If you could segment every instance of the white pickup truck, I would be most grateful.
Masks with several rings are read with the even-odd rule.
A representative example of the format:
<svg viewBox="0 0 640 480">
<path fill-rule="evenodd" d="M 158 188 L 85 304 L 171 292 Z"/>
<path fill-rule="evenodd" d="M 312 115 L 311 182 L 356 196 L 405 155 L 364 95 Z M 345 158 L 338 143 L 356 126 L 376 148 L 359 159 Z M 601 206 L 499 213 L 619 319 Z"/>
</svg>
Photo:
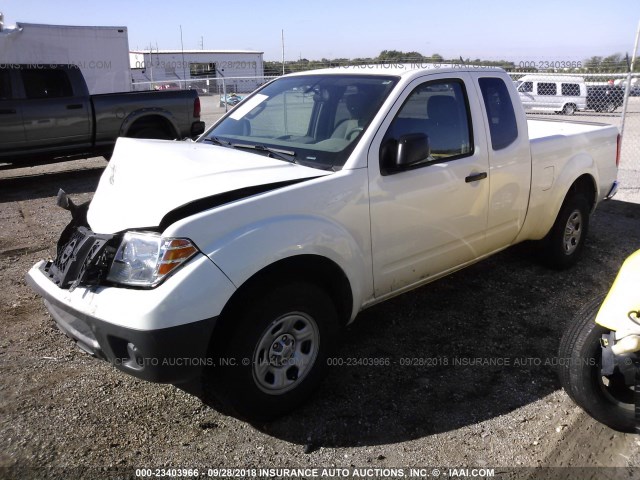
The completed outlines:
<svg viewBox="0 0 640 480">
<path fill-rule="evenodd" d="M 57 325 L 86 351 L 139 378 L 177 384 L 199 382 L 245 417 L 269 419 L 296 407 L 318 385 L 340 329 L 365 308 L 432 281 L 524 240 L 540 240 L 550 263 L 560 267 L 572 266 L 582 251 L 592 211 L 600 201 L 615 194 L 619 138 L 616 126 L 527 120 L 512 81 L 503 70 L 487 68 L 423 68 L 372 66 L 329 69 L 285 76 L 265 85 L 228 113 L 194 143 L 120 138 L 91 203 L 75 207 L 62 192 L 58 201 L 72 212 L 73 220 L 61 235 L 56 260 L 39 262 L 28 273 L 28 282 L 43 298 Z"/>
</svg>

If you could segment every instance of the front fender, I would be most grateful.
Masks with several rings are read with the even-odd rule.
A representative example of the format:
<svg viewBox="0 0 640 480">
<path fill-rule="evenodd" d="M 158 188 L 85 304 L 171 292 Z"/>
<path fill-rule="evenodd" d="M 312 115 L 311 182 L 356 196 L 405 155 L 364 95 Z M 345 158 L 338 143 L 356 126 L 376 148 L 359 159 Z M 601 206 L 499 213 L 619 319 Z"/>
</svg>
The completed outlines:
<svg viewBox="0 0 640 480">
<path fill-rule="evenodd" d="M 298 215 L 272 218 L 252 224 L 219 238 L 213 243 L 205 247 L 205 252 L 212 260 L 228 277 L 238 287 L 263 269 L 281 260 L 298 255 L 316 255 L 330 260 L 343 270 L 351 286 L 354 304 L 352 310 L 354 316 L 359 311 L 367 292 L 372 290 L 372 282 L 365 254 L 348 230 L 340 225 L 322 217 Z"/>
</svg>

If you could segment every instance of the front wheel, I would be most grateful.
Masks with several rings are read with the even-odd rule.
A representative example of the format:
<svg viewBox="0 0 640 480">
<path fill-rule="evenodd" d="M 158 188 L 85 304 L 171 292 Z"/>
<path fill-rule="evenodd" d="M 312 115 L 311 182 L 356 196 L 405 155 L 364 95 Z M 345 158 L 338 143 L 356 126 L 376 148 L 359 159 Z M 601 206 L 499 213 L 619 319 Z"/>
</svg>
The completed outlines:
<svg viewBox="0 0 640 480">
<path fill-rule="evenodd" d="M 570 193 L 563 204 L 551 230 L 543 242 L 544 261 L 551 267 L 559 269 L 565 269 L 575 264 L 580 259 L 588 232 L 589 224 L 590 206 L 584 195 L 577 193 Z"/>
<path fill-rule="evenodd" d="M 576 106 L 573 104 L 566 104 L 563 108 L 562 113 L 566 115 L 572 115 L 574 114 L 576 110 Z"/>
<path fill-rule="evenodd" d="M 601 374 L 601 347 L 600 342 L 602 335 L 610 332 L 594 322 L 604 297 L 603 295 L 588 304 L 574 317 L 572 325 L 568 328 L 561 341 L 559 352 L 560 366 L 559 375 L 562 386 L 570 397 L 594 419 L 618 431 L 635 432 L 634 391 L 632 387 L 627 386 L 622 376 L 617 369 L 613 375 L 605 376 Z"/>
<path fill-rule="evenodd" d="M 339 325 L 337 313 L 332 300 L 325 291 L 313 284 L 301 283 L 291 283 L 273 288 L 265 293 L 259 293 L 246 304 L 224 319 L 224 326 L 215 335 L 212 352 L 218 366 L 210 370 L 212 394 L 243 417 L 258 421 L 267 421 L 289 412 L 306 400 L 322 380 L 329 356 L 334 347 Z"/>
</svg>

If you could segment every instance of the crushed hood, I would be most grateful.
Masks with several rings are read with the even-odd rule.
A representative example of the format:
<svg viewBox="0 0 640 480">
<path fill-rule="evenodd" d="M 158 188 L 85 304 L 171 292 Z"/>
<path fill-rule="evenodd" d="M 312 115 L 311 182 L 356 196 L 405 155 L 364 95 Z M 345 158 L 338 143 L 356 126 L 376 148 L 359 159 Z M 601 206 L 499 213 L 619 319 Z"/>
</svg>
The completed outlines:
<svg viewBox="0 0 640 480">
<path fill-rule="evenodd" d="M 188 205 L 199 205 L 201 210 L 208 208 L 205 199 L 236 191 L 245 192 L 238 195 L 221 196 L 229 201 L 260 192 L 298 181 L 331 174 L 330 172 L 289 163 L 260 154 L 202 143 L 120 138 L 117 143 L 111 161 L 103 173 L 89 209 L 87 219 L 92 230 L 98 233 L 116 233 L 127 229 L 158 227 L 169 212 L 188 210 Z M 210 208 L 216 204 L 212 202 Z"/>
</svg>

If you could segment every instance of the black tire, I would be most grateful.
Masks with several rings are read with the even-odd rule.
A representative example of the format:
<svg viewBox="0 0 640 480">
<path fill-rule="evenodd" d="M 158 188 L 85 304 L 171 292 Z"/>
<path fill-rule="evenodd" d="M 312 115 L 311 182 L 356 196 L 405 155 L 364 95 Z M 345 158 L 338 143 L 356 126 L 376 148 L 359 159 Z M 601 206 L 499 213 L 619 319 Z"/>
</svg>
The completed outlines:
<svg viewBox="0 0 640 480">
<path fill-rule="evenodd" d="M 327 361 L 333 349 L 339 328 L 338 316 L 333 301 L 325 291 L 313 284 L 297 282 L 275 287 L 265 293 L 260 293 L 247 299 L 239 309 L 224 320 L 223 326 L 215 331 L 210 355 L 218 365 L 206 371 L 203 383 L 205 396 L 213 395 L 242 417 L 254 421 L 268 421 L 287 413 L 302 404 L 319 385 L 325 373 Z"/>
<path fill-rule="evenodd" d="M 558 372 L 562 386 L 573 401 L 586 411 L 594 419 L 616 430 L 623 432 L 635 432 L 635 423 L 633 391 L 626 386 L 621 375 L 617 372 L 608 378 L 601 375 L 601 351 L 600 340 L 603 334 L 610 332 L 594 322 L 604 296 L 600 296 L 583 307 L 574 318 L 561 341 L 559 351 L 560 366 Z"/>
<path fill-rule="evenodd" d="M 614 113 L 617 108 L 616 104 L 613 102 L 608 102 L 605 107 L 605 111 L 608 113 Z"/>
<path fill-rule="evenodd" d="M 558 269 L 565 269 L 574 265 L 581 257 L 589 228 L 590 212 L 590 206 L 584 195 L 577 193 L 569 193 L 563 204 L 552 228 L 543 241 L 543 260 L 548 266 Z"/>
<path fill-rule="evenodd" d="M 563 108 L 562 113 L 565 115 L 572 115 L 574 114 L 576 110 L 576 106 L 573 104 L 566 104 Z"/>
<path fill-rule="evenodd" d="M 146 139 L 158 139 L 171 140 L 175 137 L 161 128 L 147 127 L 139 130 L 134 131 L 126 136 L 133 138 Z"/>
</svg>

